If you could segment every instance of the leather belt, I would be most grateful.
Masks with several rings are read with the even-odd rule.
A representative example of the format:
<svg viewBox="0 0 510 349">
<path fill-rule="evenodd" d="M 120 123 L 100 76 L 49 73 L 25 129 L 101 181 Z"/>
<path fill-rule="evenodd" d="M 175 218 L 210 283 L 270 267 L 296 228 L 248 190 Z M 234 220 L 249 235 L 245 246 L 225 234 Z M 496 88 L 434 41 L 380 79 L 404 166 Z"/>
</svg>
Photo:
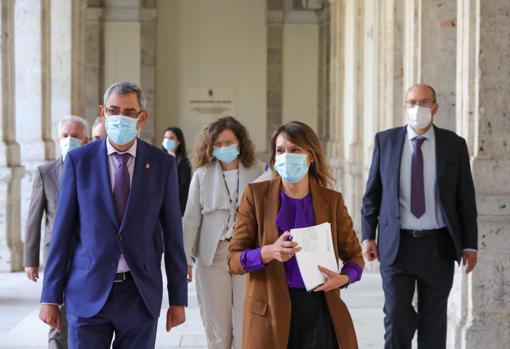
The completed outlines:
<svg viewBox="0 0 510 349">
<path fill-rule="evenodd" d="M 116 273 L 113 282 L 116 283 L 121 283 L 124 281 L 128 280 L 132 278 L 131 274 L 129 271 L 127 272 Z"/>
<path fill-rule="evenodd" d="M 418 238 L 434 236 L 447 233 L 446 232 L 446 228 L 442 228 L 438 229 L 424 230 L 405 229 L 401 229 L 401 232 L 408 234 L 414 238 Z"/>
</svg>

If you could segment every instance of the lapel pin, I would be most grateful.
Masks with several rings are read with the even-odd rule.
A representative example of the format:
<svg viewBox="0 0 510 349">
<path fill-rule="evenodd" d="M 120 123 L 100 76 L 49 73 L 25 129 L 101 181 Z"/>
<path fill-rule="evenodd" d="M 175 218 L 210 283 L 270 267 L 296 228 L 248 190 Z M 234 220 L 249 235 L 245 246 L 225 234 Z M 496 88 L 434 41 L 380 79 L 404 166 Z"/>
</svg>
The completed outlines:
<svg viewBox="0 0 510 349">
<path fill-rule="evenodd" d="M 145 168 L 148 169 L 150 168 L 150 164 L 148 163 L 146 163 Z"/>
</svg>

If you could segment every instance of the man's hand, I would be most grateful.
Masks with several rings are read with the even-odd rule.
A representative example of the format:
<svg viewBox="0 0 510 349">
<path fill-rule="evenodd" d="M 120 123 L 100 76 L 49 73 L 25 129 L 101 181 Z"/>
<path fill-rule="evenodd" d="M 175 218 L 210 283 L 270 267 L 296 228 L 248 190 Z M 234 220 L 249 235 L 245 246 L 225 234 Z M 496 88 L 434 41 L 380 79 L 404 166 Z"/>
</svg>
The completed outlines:
<svg viewBox="0 0 510 349">
<path fill-rule="evenodd" d="M 469 274 L 475 267 L 477 263 L 477 252 L 475 251 L 464 251 L 463 254 L 463 265 L 466 266 L 466 274 Z"/>
<path fill-rule="evenodd" d="M 170 306 L 168 310 L 167 309 L 167 314 L 166 331 L 169 332 L 173 328 L 178 326 L 185 322 L 186 319 L 184 306 Z"/>
<path fill-rule="evenodd" d="M 188 266 L 187 269 L 187 275 L 188 275 L 187 279 L 188 283 L 191 283 L 192 281 L 193 274 L 193 270 L 192 266 Z"/>
<path fill-rule="evenodd" d="M 36 283 L 39 277 L 39 267 L 25 267 L 25 272 L 28 279 Z"/>
<path fill-rule="evenodd" d="M 275 259 L 281 262 L 285 262 L 292 258 L 295 254 L 301 250 L 301 247 L 298 247 L 298 243 L 289 240 L 291 236 L 290 232 L 286 231 L 272 244 L 263 246 L 261 250 L 261 255 L 262 261 L 266 264 Z"/>
<path fill-rule="evenodd" d="M 314 292 L 318 292 L 323 291 L 327 292 L 332 290 L 337 289 L 343 286 L 349 282 L 349 278 L 347 275 L 339 274 L 332 270 L 319 266 L 318 267 L 321 273 L 325 274 L 327 281 L 320 286 L 315 289 L 314 288 Z"/>
<path fill-rule="evenodd" d="M 365 259 L 370 262 L 376 259 L 378 259 L 378 255 L 377 246 L 375 240 L 364 240 L 362 244 L 362 253 Z"/>
<path fill-rule="evenodd" d="M 61 313 L 58 305 L 54 304 L 41 304 L 40 312 L 39 317 L 42 321 L 50 326 L 58 332 L 60 332 L 62 323 L 61 318 Z"/>
</svg>

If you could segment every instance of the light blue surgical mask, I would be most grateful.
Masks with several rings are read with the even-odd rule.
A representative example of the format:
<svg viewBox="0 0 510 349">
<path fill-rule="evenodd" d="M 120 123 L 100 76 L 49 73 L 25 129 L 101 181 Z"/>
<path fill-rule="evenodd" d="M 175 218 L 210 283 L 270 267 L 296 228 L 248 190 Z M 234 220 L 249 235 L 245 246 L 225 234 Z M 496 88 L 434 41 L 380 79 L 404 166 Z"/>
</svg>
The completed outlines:
<svg viewBox="0 0 510 349">
<path fill-rule="evenodd" d="M 275 157 L 275 162 L 274 167 L 284 181 L 293 184 L 298 182 L 305 177 L 308 172 L 307 154 L 301 154 L 283 153 Z"/>
<path fill-rule="evenodd" d="M 105 117 L 105 129 L 108 136 L 113 142 L 119 145 L 124 145 L 129 143 L 136 137 L 138 132 L 137 128 L 137 124 L 140 117 L 136 118 L 133 118 L 121 115 L 112 115 Z"/>
<path fill-rule="evenodd" d="M 62 156 L 64 160 L 66 156 L 69 151 L 79 147 L 81 146 L 82 142 L 81 140 L 70 136 L 60 139 L 59 143 L 61 151 Z"/>
<path fill-rule="evenodd" d="M 164 138 L 162 144 L 162 145 L 166 150 L 171 152 L 175 150 L 177 148 L 177 144 L 175 140 L 166 138 Z"/>
<path fill-rule="evenodd" d="M 224 147 L 214 147 L 213 152 L 213 156 L 215 157 L 222 162 L 226 164 L 229 164 L 233 162 L 238 156 L 240 154 L 238 148 L 238 144 L 232 144 L 232 145 Z"/>
</svg>

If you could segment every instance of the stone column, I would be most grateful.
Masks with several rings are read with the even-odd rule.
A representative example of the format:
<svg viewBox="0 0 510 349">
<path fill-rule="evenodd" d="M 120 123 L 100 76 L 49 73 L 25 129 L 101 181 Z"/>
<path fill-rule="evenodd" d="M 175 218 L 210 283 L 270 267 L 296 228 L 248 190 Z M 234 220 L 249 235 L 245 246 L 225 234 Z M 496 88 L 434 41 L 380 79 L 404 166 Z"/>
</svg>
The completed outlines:
<svg viewBox="0 0 510 349">
<path fill-rule="evenodd" d="M 85 95 L 84 117 L 88 120 L 91 127 L 98 115 L 98 106 L 103 102 L 104 60 L 104 47 L 103 9 L 102 7 L 88 7 L 86 10 L 86 25 L 85 60 L 84 64 L 85 76 L 85 87 L 84 91 Z"/>
<path fill-rule="evenodd" d="M 456 27 L 457 17 L 457 8 L 456 1 L 442 0 L 422 0 L 420 28 L 421 32 L 421 41 L 420 46 L 421 54 L 420 81 L 432 85 L 436 91 L 438 97 L 439 109 L 438 115 L 435 119 L 435 124 L 441 127 L 455 130 L 456 94 L 456 67 L 457 31 Z"/>
<path fill-rule="evenodd" d="M 374 136 L 378 129 L 382 110 L 381 103 L 379 99 L 381 82 L 379 79 L 382 68 L 380 52 L 381 48 L 380 41 L 381 43 L 380 8 L 379 10 L 380 1 L 376 0 L 364 0 L 364 4 L 363 8 L 364 24 L 363 32 L 360 36 L 363 40 L 363 63 L 364 67 L 362 72 L 363 76 L 363 91 L 359 99 L 363 105 L 362 116 L 363 125 L 361 129 L 363 147 L 360 153 L 359 161 L 362 168 L 363 175 L 362 180 L 362 192 L 358 198 L 360 205 L 362 200 L 367 179 L 372 160 L 374 141 Z"/>
<path fill-rule="evenodd" d="M 344 43 L 345 47 L 344 52 L 343 120 L 344 164 L 345 169 L 343 186 L 342 190 L 346 204 L 353 219 L 356 230 L 359 232 L 361 204 L 364 186 L 363 179 L 363 105 L 364 101 L 363 70 L 364 19 L 363 12 L 363 2 L 355 0 L 345 0 L 345 16 L 342 23 L 345 27 Z"/>
<path fill-rule="evenodd" d="M 156 117 L 156 57 L 156 20 L 157 16 L 155 3 L 151 0 L 145 0 L 144 7 L 141 11 L 140 19 L 141 23 L 141 86 L 145 93 L 147 101 L 146 108 L 151 116 L 148 121 L 144 126 L 143 131 L 143 136 L 149 139 L 153 142 L 162 135 L 156 135 L 156 127 L 155 123 Z"/>
<path fill-rule="evenodd" d="M 509 137 L 510 83 L 508 78 L 510 70 L 507 60 L 510 49 L 508 38 L 510 34 L 510 3 L 506 1 L 488 0 L 458 0 L 458 21 L 457 90 L 457 132 L 467 139 L 472 158 L 472 166 L 477 196 L 479 235 L 478 265 L 474 272 L 468 275 L 461 273 L 456 274 L 456 285 L 450 296 L 449 348 L 464 349 L 484 348 L 489 349 L 507 348 L 510 341 L 510 267 L 510 241 L 507 236 L 510 229 L 510 150 Z"/>
<path fill-rule="evenodd" d="M 343 131 L 344 127 L 343 116 L 344 90 L 344 49 L 344 42 L 345 34 L 344 30 L 345 12 L 345 0 L 329 0 L 330 6 L 330 99 L 329 136 L 327 144 L 327 153 L 336 181 L 335 190 L 343 191 L 344 169 L 344 152 Z"/>
<path fill-rule="evenodd" d="M 58 120 L 62 117 L 69 114 L 84 115 L 85 109 L 84 87 L 85 81 L 84 75 L 85 43 L 85 26 L 86 0 L 50 0 L 51 18 L 51 68 L 52 72 L 51 79 L 51 99 L 52 133 L 54 140 L 56 137 Z"/>
<path fill-rule="evenodd" d="M 20 166 L 19 155 L 19 146 L 16 142 L 15 133 L 15 104 L 14 95 L 15 91 L 14 78 L 14 0 L 0 0 L 0 115 L 1 119 L 0 130 L 0 271 L 6 272 L 22 270 L 23 258 L 23 244 L 21 238 L 20 213 L 20 182 L 25 170 Z"/>
<path fill-rule="evenodd" d="M 151 0 L 105 0 L 103 15 L 102 19 L 104 23 L 113 22 L 124 22 L 128 24 L 136 23 L 140 25 L 139 39 L 140 45 L 139 51 L 140 59 L 132 69 L 139 69 L 138 74 L 141 81 L 133 81 L 140 84 L 146 96 L 147 102 L 146 108 L 149 113 L 149 118 L 145 124 L 142 131 L 141 137 L 146 140 L 152 143 L 156 138 L 155 129 L 156 112 L 155 107 L 155 57 L 156 31 L 156 11 L 155 2 Z M 104 78 L 103 85 L 103 90 L 108 86 L 104 86 L 112 82 Z M 104 72 L 106 78 L 108 72 Z M 115 75 L 117 81 L 120 78 Z M 122 46 L 122 43 L 115 42 Z M 102 90 L 101 95 L 101 101 L 102 97 Z"/>
<path fill-rule="evenodd" d="M 27 172 L 21 183 L 21 226 L 24 233 L 28 207 L 32 191 L 33 177 L 36 168 L 46 161 L 54 158 L 54 143 L 51 138 L 51 112 L 50 41 L 50 17 L 48 0 L 16 0 L 15 5 L 15 74 L 16 82 L 15 86 L 16 118 L 16 139 L 21 146 L 20 151 L 21 160 Z"/>
<path fill-rule="evenodd" d="M 27 168 L 31 167 L 26 163 L 31 161 L 40 162 L 54 158 L 54 143 L 51 138 L 51 111 L 50 100 L 51 96 L 50 49 L 50 17 L 48 0 L 16 0 L 15 5 L 15 54 L 16 68 L 15 72 L 16 82 L 15 98 L 16 102 L 16 138 L 21 145 L 21 159 Z"/>
<path fill-rule="evenodd" d="M 421 54 L 420 46 L 421 40 L 420 20 L 421 20 L 420 12 L 421 4 L 421 0 L 394 0 L 397 2 L 403 7 L 404 29 L 404 48 L 403 52 L 404 56 L 404 60 L 403 69 L 404 67 L 403 77 L 404 89 L 420 80 Z"/>
<path fill-rule="evenodd" d="M 320 14 L 319 25 L 319 60 L 318 107 L 318 135 L 324 147 L 326 145 L 330 135 L 329 124 L 330 112 L 329 108 L 330 88 L 330 9 L 329 3 L 326 3 Z"/>
<path fill-rule="evenodd" d="M 439 112 L 435 122 L 438 126 L 455 130 L 455 113 L 456 63 L 455 59 L 457 34 L 456 25 L 457 6 L 455 1 L 443 0 L 414 0 L 406 2 L 406 34 L 405 89 L 414 83 L 421 82 L 429 84 L 435 88 L 438 98 Z"/>
<path fill-rule="evenodd" d="M 282 65 L 283 59 L 283 32 L 284 12 L 283 1 L 273 0 L 267 0 L 267 115 L 266 132 L 268 140 L 276 128 L 282 124 L 282 75 L 283 69 Z"/>
<path fill-rule="evenodd" d="M 380 15 L 380 70 L 378 74 L 380 82 L 380 88 L 378 93 L 380 104 L 380 114 L 377 129 L 381 130 L 393 127 L 402 124 L 403 116 L 403 94 L 405 89 L 403 80 L 404 72 L 404 57 L 403 53 L 404 43 L 404 7 L 407 0 L 382 0 L 379 7 Z"/>
</svg>

